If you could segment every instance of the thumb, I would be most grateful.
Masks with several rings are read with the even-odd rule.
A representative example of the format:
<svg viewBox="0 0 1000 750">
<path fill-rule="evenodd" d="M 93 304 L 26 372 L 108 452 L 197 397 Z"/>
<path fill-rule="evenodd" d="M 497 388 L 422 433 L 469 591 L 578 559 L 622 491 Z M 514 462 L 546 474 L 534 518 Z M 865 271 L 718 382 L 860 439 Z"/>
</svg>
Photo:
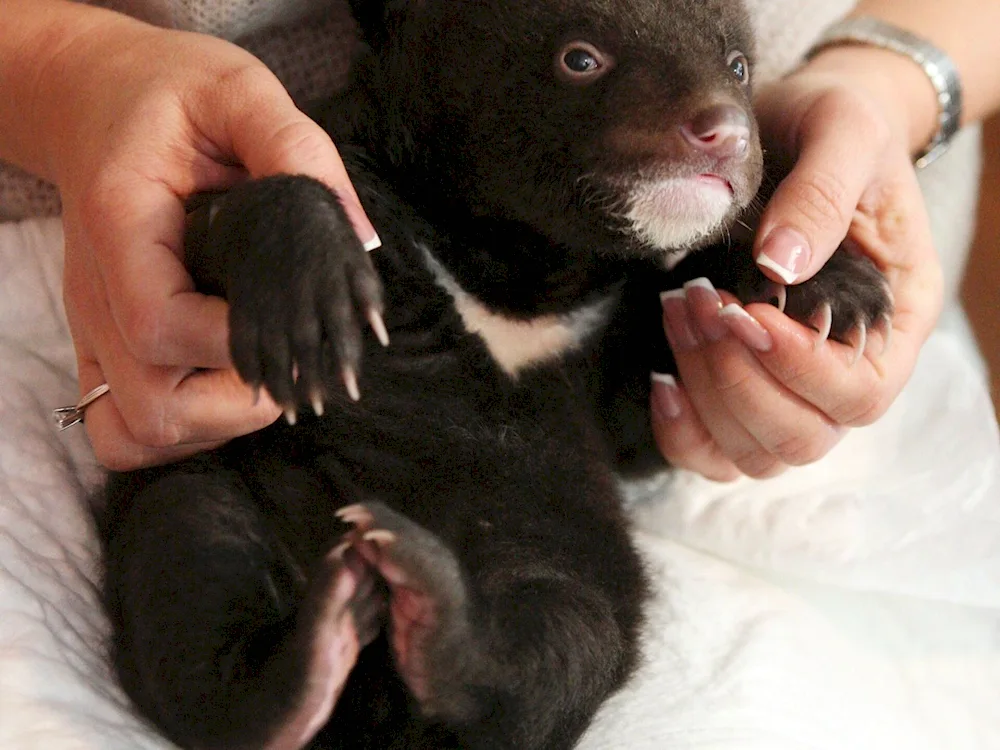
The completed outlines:
<svg viewBox="0 0 1000 750">
<path fill-rule="evenodd" d="M 801 122 L 795 141 L 799 144 L 800 154 L 792 171 L 782 180 L 769 202 L 761 218 L 753 252 L 760 270 L 774 281 L 785 284 L 795 284 L 810 278 L 824 265 L 846 236 L 861 198 L 868 186 L 877 157 L 877 148 L 872 138 L 858 137 L 845 124 L 843 117 L 835 117 L 816 106 Z"/>
<path fill-rule="evenodd" d="M 293 174 L 311 176 L 323 183 L 337 194 L 358 237 L 368 250 L 380 245 L 376 231 L 364 211 L 335 145 L 325 131 L 296 107 L 291 98 L 277 79 L 264 69 L 261 75 L 244 77 L 242 90 L 229 100 L 234 103 L 223 113 L 213 112 L 215 123 L 212 134 L 216 144 L 240 160 L 253 178 L 279 174 Z"/>
</svg>

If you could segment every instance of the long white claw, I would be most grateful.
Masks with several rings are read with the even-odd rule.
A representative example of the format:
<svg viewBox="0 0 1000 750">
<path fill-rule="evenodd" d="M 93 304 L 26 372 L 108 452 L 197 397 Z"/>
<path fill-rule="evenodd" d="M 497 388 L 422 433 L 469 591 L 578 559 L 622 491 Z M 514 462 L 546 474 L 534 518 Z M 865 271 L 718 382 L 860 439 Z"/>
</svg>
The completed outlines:
<svg viewBox="0 0 1000 750">
<path fill-rule="evenodd" d="M 346 521 L 348 517 L 364 508 L 360 505 L 350 505 L 348 506 L 344 506 L 336 510 L 334 514 L 338 519 Z"/>
<path fill-rule="evenodd" d="M 773 302 L 778 311 L 783 313 L 787 304 L 787 289 L 785 285 L 769 280 L 768 280 L 761 292 L 749 301 L 762 302 L 770 304 Z"/>
<path fill-rule="evenodd" d="M 895 298 L 892 290 L 888 283 L 884 284 L 884 289 L 892 309 L 895 310 Z"/>
<path fill-rule="evenodd" d="M 854 343 L 854 353 L 851 362 L 851 367 L 855 366 L 860 360 L 863 357 L 867 343 L 867 327 L 863 322 L 858 321 L 856 339 Z"/>
<path fill-rule="evenodd" d="M 345 387 L 350 398 L 356 402 L 360 400 L 361 396 L 355 371 L 349 367 L 345 367 L 342 372 L 342 376 Z"/>
<path fill-rule="evenodd" d="M 883 340 L 883 346 L 878 356 L 883 356 L 890 348 L 893 336 L 892 317 L 887 313 L 883 313 L 876 325 L 877 330 L 881 333 Z"/>
<path fill-rule="evenodd" d="M 367 525 L 373 522 L 373 518 L 371 514 L 365 506 L 361 504 L 356 504 L 345 506 L 335 511 L 335 516 L 346 523 L 358 525 Z"/>
<path fill-rule="evenodd" d="M 389 335 L 383 319 L 380 313 L 374 308 L 369 308 L 367 312 L 367 318 L 372 329 L 381 345 L 386 348 L 389 344 Z"/>
<path fill-rule="evenodd" d="M 329 557 L 342 562 L 346 552 L 352 545 L 352 541 L 344 541 L 339 544 L 329 553 Z"/>
<path fill-rule="evenodd" d="M 324 407 L 322 395 L 318 392 L 314 392 L 311 396 L 310 402 L 314 412 L 317 417 L 322 417 L 324 413 Z"/>
<path fill-rule="evenodd" d="M 814 322 L 819 334 L 814 346 L 816 351 L 829 337 L 832 326 L 832 309 L 829 303 L 824 302 L 820 307 L 814 317 Z"/>
<path fill-rule="evenodd" d="M 289 408 L 284 411 L 284 415 L 287 422 L 290 426 L 294 426 L 297 421 L 297 414 L 295 408 Z"/>
<path fill-rule="evenodd" d="M 391 531 L 386 529 L 374 529 L 364 533 L 362 539 L 366 541 L 371 541 L 381 546 L 393 544 L 397 541 L 397 535 Z"/>
<path fill-rule="evenodd" d="M 784 313 L 787 305 L 787 288 L 783 285 L 776 285 L 777 308 L 779 312 Z"/>
</svg>

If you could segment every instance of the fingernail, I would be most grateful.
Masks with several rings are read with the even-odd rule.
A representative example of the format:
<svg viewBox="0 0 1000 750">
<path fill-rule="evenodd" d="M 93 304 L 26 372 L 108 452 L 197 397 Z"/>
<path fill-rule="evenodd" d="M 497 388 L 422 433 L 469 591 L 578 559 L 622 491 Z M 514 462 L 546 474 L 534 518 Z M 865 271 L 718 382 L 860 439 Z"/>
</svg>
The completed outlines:
<svg viewBox="0 0 1000 750">
<path fill-rule="evenodd" d="M 685 291 L 681 288 L 664 292 L 660 295 L 661 303 L 664 313 L 665 331 L 674 351 L 688 351 L 697 349 L 700 345 L 698 337 L 693 327 L 688 308 Z"/>
<path fill-rule="evenodd" d="M 787 284 L 794 283 L 809 265 L 811 258 L 811 250 L 806 240 L 801 234 L 794 230 L 786 228 L 778 228 L 772 232 L 764 242 L 763 249 L 757 260 L 758 265 L 774 272 Z"/>
<path fill-rule="evenodd" d="M 679 418 L 682 414 L 683 408 L 678 386 L 675 378 L 667 374 L 651 372 L 651 380 L 660 386 L 659 391 L 662 397 L 655 401 L 658 411 L 665 417 L 672 420 Z"/>
<path fill-rule="evenodd" d="M 736 336 L 748 346 L 753 349 L 760 352 L 769 352 L 774 344 L 770 333 L 751 315 L 738 304 L 733 303 L 725 306 L 719 313 L 720 318 Z"/>
<path fill-rule="evenodd" d="M 366 214 L 360 202 L 355 196 L 342 193 L 338 191 L 337 195 L 353 227 L 356 236 L 360 239 L 367 237 L 367 240 L 362 240 L 364 251 L 369 252 L 382 246 L 382 242 L 375 228 Z"/>
<path fill-rule="evenodd" d="M 728 335 L 729 330 L 723 321 L 719 319 L 719 312 L 723 307 L 723 302 L 720 296 L 709 279 L 702 277 L 687 282 L 684 287 L 689 308 L 699 329 L 706 340 L 712 343 L 720 341 Z"/>
</svg>

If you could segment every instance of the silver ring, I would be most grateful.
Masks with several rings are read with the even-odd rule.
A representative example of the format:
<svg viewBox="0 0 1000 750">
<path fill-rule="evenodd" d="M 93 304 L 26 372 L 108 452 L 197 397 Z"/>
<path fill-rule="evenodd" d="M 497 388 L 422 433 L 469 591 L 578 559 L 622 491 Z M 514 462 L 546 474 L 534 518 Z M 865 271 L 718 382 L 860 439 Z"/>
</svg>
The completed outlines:
<svg viewBox="0 0 1000 750">
<path fill-rule="evenodd" d="M 103 383 L 89 392 L 74 406 L 61 407 L 53 410 L 52 417 L 60 432 L 84 421 L 85 411 L 90 405 L 110 391 L 108 383 Z"/>
</svg>

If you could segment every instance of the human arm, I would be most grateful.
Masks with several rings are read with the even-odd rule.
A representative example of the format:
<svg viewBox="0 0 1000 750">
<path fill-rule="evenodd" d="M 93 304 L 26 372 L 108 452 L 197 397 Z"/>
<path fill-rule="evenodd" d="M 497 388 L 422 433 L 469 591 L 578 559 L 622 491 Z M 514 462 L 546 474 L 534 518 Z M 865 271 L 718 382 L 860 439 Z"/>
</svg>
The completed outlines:
<svg viewBox="0 0 1000 750">
<path fill-rule="evenodd" d="M 673 394 L 665 383 L 654 384 L 653 420 L 662 450 L 673 462 L 720 480 L 742 475 L 770 476 L 793 464 L 809 463 L 829 451 L 847 426 L 867 424 L 885 412 L 910 376 L 920 348 L 936 322 L 942 302 L 939 264 L 932 245 L 928 220 L 911 161 L 933 137 L 938 109 L 933 88 L 919 66 L 899 53 L 858 45 L 837 45 L 822 51 L 788 77 L 759 92 L 757 110 L 769 149 L 794 158 L 796 167 L 779 186 L 760 220 L 754 254 L 768 253 L 782 266 L 781 235 L 786 249 L 807 247 L 808 253 L 796 252 L 800 265 L 789 269 L 797 284 L 813 276 L 847 235 L 886 272 L 897 302 L 891 345 L 883 355 L 872 344 L 867 357 L 852 367 L 848 348 L 829 343 L 813 351 L 816 334 L 764 305 L 747 306 L 761 327 L 732 318 L 746 335 L 682 350 L 678 357 L 681 385 Z M 903 2 L 874 0 L 860 3 L 855 13 L 879 17 L 930 40 L 951 55 L 960 71 L 965 91 L 964 122 L 976 121 L 1000 106 L 1000 56 L 990 31 L 1000 19 L 1000 5 L 973 0 L 945 4 L 930 0 Z M 768 262 L 761 269 L 777 282 L 783 279 Z"/>
<path fill-rule="evenodd" d="M 87 410 L 87 428 L 99 461 L 117 469 L 175 459 L 267 425 L 281 412 L 265 394 L 254 406 L 252 392 L 230 367 L 226 303 L 197 293 L 183 266 L 184 199 L 195 192 L 226 188 L 250 174 L 255 177 L 282 172 L 309 174 L 336 189 L 362 241 L 376 236 L 354 194 L 335 149 L 326 134 L 296 108 L 276 78 L 257 60 L 234 45 L 202 35 L 156 28 L 112 12 L 61 0 L 6 0 L 0 4 L 0 91 L 0 156 L 58 184 L 61 193 L 66 240 L 64 299 L 77 353 L 81 393 L 107 381 L 112 395 L 100 399 Z"/>
</svg>

